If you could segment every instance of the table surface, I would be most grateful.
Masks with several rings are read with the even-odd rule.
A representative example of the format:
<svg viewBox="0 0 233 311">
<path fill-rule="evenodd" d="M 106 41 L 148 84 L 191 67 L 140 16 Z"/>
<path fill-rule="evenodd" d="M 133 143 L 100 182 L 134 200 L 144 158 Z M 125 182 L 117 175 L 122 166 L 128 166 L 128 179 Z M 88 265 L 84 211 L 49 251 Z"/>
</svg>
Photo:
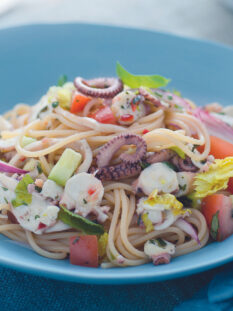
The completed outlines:
<svg viewBox="0 0 233 311">
<path fill-rule="evenodd" d="M 221 42 L 229 45 L 233 45 L 233 11 L 224 6 L 224 2 L 233 2 L 233 0 L 140 0 L 89 0 L 87 1 L 73 0 L 2 0 L 0 1 L 16 1 L 17 5 L 4 14 L 0 14 L 0 28 L 23 24 L 38 23 L 79 22 L 95 23 L 144 28 L 174 33 L 179 35 L 197 38 L 201 38 Z"/>
<path fill-rule="evenodd" d="M 115 25 L 148 29 L 163 31 L 189 37 L 206 39 L 220 42 L 233 46 L 233 12 L 223 5 L 220 0 L 111 0 L 90 0 L 86 1 L 74 0 L 18 0 L 17 5 L 7 12 L 1 12 L 0 6 L 0 29 L 24 24 L 39 23 L 82 22 Z M 33 309 L 48 310 L 102 310 L 142 310 L 145 306 L 145 296 L 147 300 L 146 306 L 148 310 L 172 310 L 174 306 L 189 298 L 215 275 L 221 268 L 187 278 L 152 284 L 125 286 L 105 286 L 81 285 L 50 280 L 16 272 L 0 267 L 0 282 L 5 286 L 0 286 L 0 295 L 1 311 L 22 310 L 28 311 Z M 160 292 L 159 297 L 155 294 Z"/>
</svg>

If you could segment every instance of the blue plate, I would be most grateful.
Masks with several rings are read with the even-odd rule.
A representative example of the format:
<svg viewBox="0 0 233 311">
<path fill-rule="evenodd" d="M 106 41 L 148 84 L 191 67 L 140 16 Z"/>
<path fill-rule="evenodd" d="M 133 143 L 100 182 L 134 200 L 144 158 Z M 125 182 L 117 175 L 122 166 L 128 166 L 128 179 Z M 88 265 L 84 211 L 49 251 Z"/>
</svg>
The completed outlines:
<svg viewBox="0 0 233 311">
<path fill-rule="evenodd" d="M 188 39 L 150 31 L 81 24 L 70 24 L 66 25 L 36 25 L 0 30 L 0 96 L 1 112 L 6 111 L 18 102 L 34 103 L 47 90 L 48 86 L 55 84 L 60 74 L 67 74 L 71 81 L 77 74 L 87 78 L 99 76 L 111 76 L 115 74 L 115 64 L 118 59 L 126 68 L 135 73 L 159 74 L 172 78 L 170 88 L 181 90 L 183 95 L 192 99 L 197 103 L 202 105 L 210 102 L 217 101 L 226 105 L 233 104 L 233 49 L 228 47 L 206 42 Z M 87 283 L 100 284 L 115 284 L 138 283 L 165 280 L 188 275 L 209 269 L 233 260 L 233 236 L 221 243 L 213 243 L 198 251 L 174 259 L 170 264 L 156 267 L 151 264 L 136 267 L 108 269 L 108 270 L 80 267 L 70 265 L 68 260 L 58 261 L 41 257 L 28 248 L 0 235 L 0 264 L 22 271 L 57 279 Z"/>
</svg>

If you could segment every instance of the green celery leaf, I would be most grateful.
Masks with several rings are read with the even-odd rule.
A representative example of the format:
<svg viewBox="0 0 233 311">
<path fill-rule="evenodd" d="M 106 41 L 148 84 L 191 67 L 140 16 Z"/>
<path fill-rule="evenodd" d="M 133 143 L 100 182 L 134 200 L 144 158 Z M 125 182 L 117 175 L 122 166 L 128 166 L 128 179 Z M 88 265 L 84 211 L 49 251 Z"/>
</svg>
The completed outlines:
<svg viewBox="0 0 233 311">
<path fill-rule="evenodd" d="M 102 225 L 97 224 L 79 215 L 75 214 L 63 207 L 61 207 L 59 212 L 58 215 L 58 219 L 59 219 L 64 223 L 68 225 L 73 228 L 80 230 L 86 234 L 95 235 L 100 235 L 104 233 L 104 229 Z"/>
<path fill-rule="evenodd" d="M 134 75 L 130 73 L 125 69 L 121 66 L 119 62 L 117 62 L 116 68 L 116 72 L 118 76 L 123 82 L 123 83 L 132 88 L 138 88 L 142 86 L 152 88 L 158 88 L 166 86 L 170 81 L 170 79 L 157 75 Z"/>
<path fill-rule="evenodd" d="M 21 179 L 16 187 L 15 191 L 16 197 L 12 202 L 13 207 L 16 207 L 22 205 L 29 205 L 32 201 L 32 194 L 29 193 L 27 189 L 27 186 L 30 184 L 34 183 L 34 182 L 30 175 L 28 174 Z"/>
</svg>

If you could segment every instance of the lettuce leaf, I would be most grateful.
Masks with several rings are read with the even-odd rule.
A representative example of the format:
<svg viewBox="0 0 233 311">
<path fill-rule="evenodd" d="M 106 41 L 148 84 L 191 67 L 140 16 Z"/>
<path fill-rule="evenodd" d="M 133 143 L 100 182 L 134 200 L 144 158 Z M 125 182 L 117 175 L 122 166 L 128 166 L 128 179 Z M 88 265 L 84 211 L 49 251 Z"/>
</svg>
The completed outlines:
<svg viewBox="0 0 233 311">
<path fill-rule="evenodd" d="M 16 187 L 15 191 L 16 197 L 11 203 L 12 203 L 13 207 L 16 207 L 22 205 L 29 205 L 32 201 L 32 194 L 29 193 L 27 189 L 27 186 L 30 184 L 34 183 L 34 181 L 29 174 L 27 174 L 21 179 Z"/>
<path fill-rule="evenodd" d="M 132 88 L 138 88 L 142 86 L 146 87 L 153 88 L 165 87 L 170 81 L 170 79 L 157 75 L 134 75 L 128 72 L 125 68 L 121 66 L 119 62 L 117 62 L 116 68 L 116 72 L 118 76 L 123 82 L 123 83 Z"/>
</svg>

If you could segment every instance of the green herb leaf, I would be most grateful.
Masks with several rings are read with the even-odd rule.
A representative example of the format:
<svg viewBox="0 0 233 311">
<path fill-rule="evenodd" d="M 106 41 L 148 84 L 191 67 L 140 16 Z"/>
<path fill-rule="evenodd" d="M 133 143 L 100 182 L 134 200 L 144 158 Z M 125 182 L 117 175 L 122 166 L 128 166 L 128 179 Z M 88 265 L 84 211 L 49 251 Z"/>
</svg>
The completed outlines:
<svg viewBox="0 0 233 311">
<path fill-rule="evenodd" d="M 38 173 L 41 174 L 43 171 L 40 163 L 38 163 L 37 166 Z"/>
<path fill-rule="evenodd" d="M 134 75 L 130 73 L 125 69 L 121 66 L 119 62 L 117 62 L 116 68 L 116 72 L 118 76 L 123 82 L 123 83 L 132 88 L 138 88 L 142 86 L 152 88 L 157 88 L 166 86 L 170 81 L 170 79 L 165 79 L 167 78 L 157 75 Z"/>
<path fill-rule="evenodd" d="M 58 86 L 62 87 L 67 81 L 68 79 L 66 75 L 61 75 L 58 80 L 57 86 Z"/>
<path fill-rule="evenodd" d="M 57 102 L 53 102 L 52 105 L 53 109 L 54 108 L 58 107 L 59 103 L 58 100 Z"/>
<path fill-rule="evenodd" d="M 219 226 L 219 221 L 218 217 L 219 211 L 217 211 L 216 214 L 214 214 L 212 218 L 211 225 L 210 233 L 213 239 L 216 240 L 217 238 Z"/>
<path fill-rule="evenodd" d="M 35 220 L 39 218 L 41 217 L 39 215 L 35 215 Z"/>
<path fill-rule="evenodd" d="M 30 175 L 27 174 L 21 179 L 16 187 L 15 191 L 16 197 L 12 202 L 13 207 L 16 207 L 22 205 L 27 205 L 31 203 L 32 199 L 32 194 L 29 193 L 27 189 L 27 186 L 30 184 L 34 183 L 34 182 Z"/>
<path fill-rule="evenodd" d="M 42 190 L 42 188 L 37 186 L 35 186 L 35 190 L 40 193 Z"/>
<path fill-rule="evenodd" d="M 185 153 L 178 147 L 175 146 L 168 149 L 172 150 L 178 154 L 178 155 L 181 159 L 185 159 Z"/>
<path fill-rule="evenodd" d="M 159 247 L 164 248 L 165 248 L 167 244 L 163 239 L 159 238 L 156 239 L 156 240 Z"/>
<path fill-rule="evenodd" d="M 3 187 L 1 188 L 5 191 L 7 191 L 9 190 L 5 187 Z"/>
<path fill-rule="evenodd" d="M 179 189 L 183 191 L 187 190 L 186 189 L 186 184 L 183 185 L 183 186 L 179 184 Z"/>
<path fill-rule="evenodd" d="M 163 162 L 161 163 L 163 163 L 169 167 L 170 169 L 175 170 L 176 169 L 174 165 L 169 162 L 165 161 Z"/>
<path fill-rule="evenodd" d="M 80 230 L 86 234 L 95 235 L 100 235 L 104 233 L 104 229 L 102 225 L 96 224 L 93 222 L 79 215 L 73 213 L 63 207 L 61 207 L 59 212 L 58 215 L 58 219 L 59 219 L 64 223 L 68 225 L 73 228 Z"/>
<path fill-rule="evenodd" d="M 144 169 L 150 166 L 151 164 L 145 161 L 141 161 L 140 164 L 141 168 Z"/>
</svg>

